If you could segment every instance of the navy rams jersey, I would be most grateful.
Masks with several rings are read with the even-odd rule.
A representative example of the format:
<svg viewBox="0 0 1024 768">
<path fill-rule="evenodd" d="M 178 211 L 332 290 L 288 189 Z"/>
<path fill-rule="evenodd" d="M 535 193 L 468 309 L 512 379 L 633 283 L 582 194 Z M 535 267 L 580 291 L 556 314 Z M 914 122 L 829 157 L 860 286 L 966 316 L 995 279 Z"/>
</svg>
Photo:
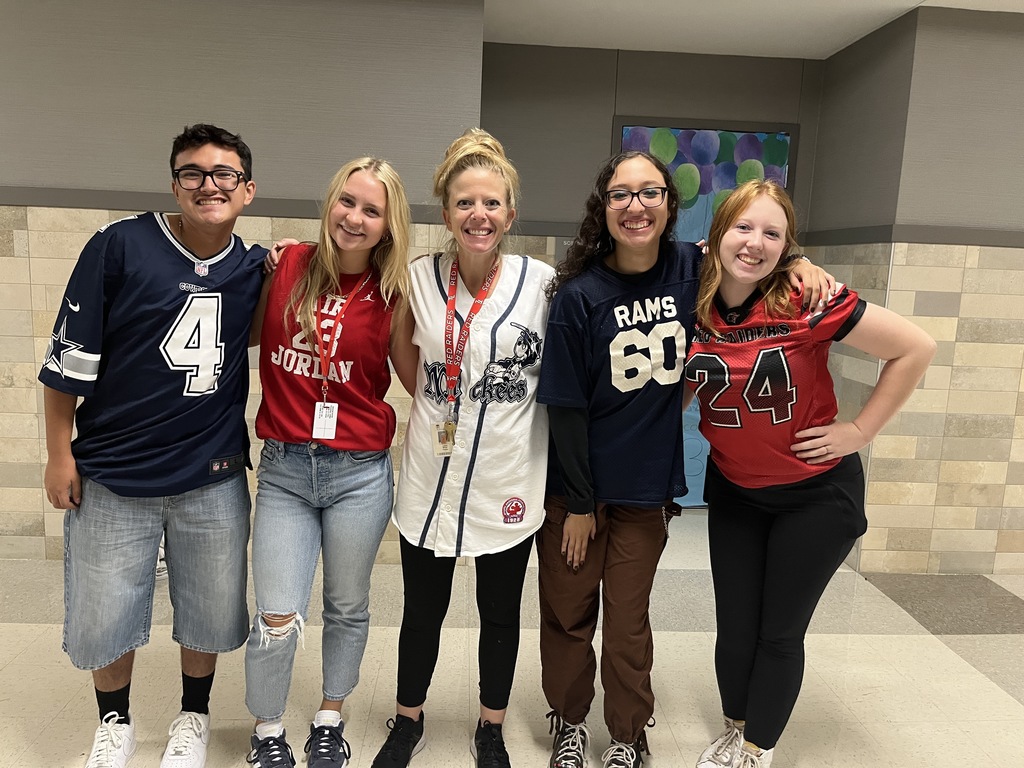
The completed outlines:
<svg viewBox="0 0 1024 768">
<path fill-rule="evenodd" d="M 589 454 L 595 501 L 654 507 L 685 493 L 682 442 L 682 388 L 684 361 L 693 323 L 699 282 L 700 250 L 691 243 L 676 243 L 661 252 L 656 266 L 641 275 L 622 275 L 599 263 L 560 287 L 551 306 L 538 400 L 549 405 L 587 409 L 589 420 Z"/>
<path fill-rule="evenodd" d="M 248 340 L 251 318 L 261 292 L 264 248 L 246 245 L 234 234 L 223 252 L 202 261 L 173 237 L 163 215 L 150 213 L 112 223 L 93 236 L 79 257 L 63 297 L 39 379 L 48 387 L 84 398 L 76 412 L 77 437 L 71 445 L 80 474 L 123 496 L 162 496 L 182 493 L 215 481 L 246 466 L 248 441 L 244 416 L 248 387 Z"/>
</svg>

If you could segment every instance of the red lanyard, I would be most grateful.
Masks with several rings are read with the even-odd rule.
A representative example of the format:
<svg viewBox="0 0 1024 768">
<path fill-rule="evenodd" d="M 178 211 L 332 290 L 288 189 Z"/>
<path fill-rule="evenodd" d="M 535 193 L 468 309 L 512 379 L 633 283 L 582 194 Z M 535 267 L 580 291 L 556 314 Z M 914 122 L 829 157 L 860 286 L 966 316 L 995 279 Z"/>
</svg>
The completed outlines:
<svg viewBox="0 0 1024 768">
<path fill-rule="evenodd" d="M 355 288 L 344 298 L 339 315 L 335 320 L 330 336 L 330 340 L 325 349 L 320 331 L 323 326 L 323 319 L 321 315 L 321 302 L 318 302 L 316 312 L 318 325 L 316 338 L 317 348 L 321 363 L 321 373 L 323 377 L 322 392 L 325 403 L 327 399 L 329 372 L 329 360 L 335 352 L 335 341 L 339 338 L 343 320 L 348 307 L 354 296 L 361 291 L 368 281 L 372 270 L 368 268 L 363 274 L 357 288 Z"/>
<path fill-rule="evenodd" d="M 445 328 L 445 354 L 447 385 L 447 398 L 449 405 L 449 418 L 454 419 L 455 392 L 460 377 L 462 361 L 471 323 L 485 300 L 498 268 L 498 257 L 496 257 L 481 287 L 477 293 L 470 310 L 466 315 L 459 333 L 457 343 L 453 345 L 456 298 L 458 275 L 458 257 L 452 263 L 449 280 Z"/>
</svg>

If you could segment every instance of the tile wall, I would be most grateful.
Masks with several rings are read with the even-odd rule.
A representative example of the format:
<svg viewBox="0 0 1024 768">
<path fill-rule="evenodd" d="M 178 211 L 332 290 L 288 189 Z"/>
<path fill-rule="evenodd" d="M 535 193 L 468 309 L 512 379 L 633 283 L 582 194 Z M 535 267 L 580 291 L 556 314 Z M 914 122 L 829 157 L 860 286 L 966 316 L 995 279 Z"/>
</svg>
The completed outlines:
<svg viewBox="0 0 1024 768">
<path fill-rule="evenodd" d="M 123 211 L 0 206 L 0 559 L 59 559 L 62 555 L 63 513 L 50 508 L 41 487 L 46 457 L 41 385 L 36 380 L 51 334 L 54 318 L 73 266 L 88 239 L 104 224 L 131 214 Z M 260 217 L 242 217 L 234 230 L 246 241 L 268 245 L 281 237 L 316 240 L 319 222 L 315 220 Z M 414 224 L 410 256 L 442 249 L 448 234 L 442 225 Z M 527 253 L 553 263 L 555 238 L 517 237 L 510 245 L 511 251 Z M 396 382 L 388 396 L 398 413 L 399 429 L 393 449 L 397 469 L 411 399 Z M 252 429 L 261 394 L 255 353 L 251 357 L 252 383 L 247 412 L 254 443 L 252 457 L 257 460 L 261 446 Z M 397 543 L 393 529 L 381 553 L 381 559 L 397 561 Z M 255 476 L 250 472 L 250 484 L 255 491 Z"/>
<path fill-rule="evenodd" d="M 868 529 L 849 563 L 863 572 L 1024 573 L 1024 318 L 1024 249 L 898 243 L 811 248 L 808 254 L 870 300 L 911 318 L 938 340 L 939 350 L 927 376 L 904 409 L 864 453 L 868 474 Z M 82 247 L 99 226 L 128 214 L 119 211 L 0 206 L 0 558 L 60 558 L 63 514 L 48 507 L 41 489 L 45 452 L 41 389 L 36 379 L 67 278 Z M 843 418 L 851 418 L 869 394 L 879 370 L 878 362 L 839 344 L 831 362 Z M 243 217 L 235 230 L 246 240 L 268 244 L 279 237 L 316 238 L 316 220 Z M 440 225 L 416 224 L 413 233 L 413 255 L 441 248 L 447 233 Z M 513 249 L 553 262 L 554 238 L 520 237 Z M 396 385 L 389 396 L 403 425 L 409 409 L 409 397 Z M 255 368 L 248 411 L 251 425 L 261 393 Z M 398 557 L 392 531 L 382 550 L 383 559 Z M 395 446 L 397 468 L 405 426 L 400 426 Z"/>
<path fill-rule="evenodd" d="M 902 411 L 865 452 L 869 529 L 851 558 L 851 565 L 862 572 L 961 573 L 1024 573 L 1024 274 L 1024 249 L 896 243 L 807 249 L 812 258 L 871 300 L 911 319 L 935 338 L 939 349 L 925 378 Z M 838 345 L 831 361 L 841 406 L 840 418 L 852 418 L 869 395 L 880 365 L 854 350 Z"/>
</svg>

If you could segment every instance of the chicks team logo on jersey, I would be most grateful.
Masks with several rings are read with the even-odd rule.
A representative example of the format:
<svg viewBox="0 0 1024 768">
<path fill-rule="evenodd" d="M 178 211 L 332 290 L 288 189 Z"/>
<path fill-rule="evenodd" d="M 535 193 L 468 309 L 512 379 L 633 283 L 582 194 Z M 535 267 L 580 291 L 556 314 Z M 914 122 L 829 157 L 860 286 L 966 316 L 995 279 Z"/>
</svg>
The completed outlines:
<svg viewBox="0 0 1024 768">
<path fill-rule="evenodd" d="M 481 379 L 470 389 L 470 398 L 482 403 L 497 402 L 515 403 L 526 399 L 528 388 L 523 369 L 536 365 L 540 358 L 542 341 L 537 333 L 517 323 L 509 324 L 520 331 L 511 356 L 488 364 Z"/>
<path fill-rule="evenodd" d="M 505 524 L 513 524 L 522 522 L 525 516 L 526 504 L 524 500 L 518 497 L 511 497 L 504 502 L 502 509 L 503 520 Z"/>
</svg>

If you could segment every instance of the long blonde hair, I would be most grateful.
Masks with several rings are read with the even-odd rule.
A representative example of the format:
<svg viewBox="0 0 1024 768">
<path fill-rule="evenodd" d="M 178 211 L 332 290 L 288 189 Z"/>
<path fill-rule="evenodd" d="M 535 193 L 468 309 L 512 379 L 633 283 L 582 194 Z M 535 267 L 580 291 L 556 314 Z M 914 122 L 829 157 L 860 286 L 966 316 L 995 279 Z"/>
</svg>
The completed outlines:
<svg viewBox="0 0 1024 768">
<path fill-rule="evenodd" d="M 773 181 L 756 179 L 741 184 L 723 201 L 713 217 L 708 238 L 707 253 L 702 262 L 696 312 L 698 321 L 702 327 L 718 336 L 719 332 L 712 319 L 713 302 L 721 283 L 723 267 L 718 253 L 723 237 L 756 199 L 764 195 L 780 205 L 786 217 L 786 244 L 778 263 L 770 274 L 758 282 L 757 286 L 764 295 L 768 317 L 793 317 L 794 311 L 791 302 L 791 289 L 787 275 L 787 256 L 799 246 L 796 239 L 796 218 L 792 202 L 785 190 Z"/>
<path fill-rule="evenodd" d="M 321 206 L 321 223 L 319 241 L 306 269 L 293 288 L 285 310 L 285 320 L 290 315 L 296 318 L 308 343 L 315 348 L 317 334 L 316 307 L 321 296 L 340 293 L 341 252 L 330 234 L 329 217 L 349 178 L 357 172 L 365 172 L 382 183 L 386 191 L 385 231 L 381 241 L 371 250 L 370 265 L 380 275 L 380 293 L 386 303 L 390 304 L 409 293 L 408 251 L 411 214 L 403 183 L 394 168 L 386 160 L 370 157 L 363 157 L 351 161 L 340 168 L 330 183 Z"/>
<path fill-rule="evenodd" d="M 504 180 L 508 208 L 516 209 L 520 188 L 519 174 L 507 156 L 502 143 L 489 133 L 479 128 L 471 128 L 453 141 L 446 150 L 442 163 L 436 168 L 433 179 L 433 193 L 440 201 L 442 208 L 447 208 L 451 183 L 457 175 L 471 168 L 480 168 L 494 172 Z M 456 253 L 457 245 L 453 236 L 446 245 L 446 250 L 452 254 Z M 504 237 L 499 245 L 499 252 L 504 241 Z"/>
</svg>

